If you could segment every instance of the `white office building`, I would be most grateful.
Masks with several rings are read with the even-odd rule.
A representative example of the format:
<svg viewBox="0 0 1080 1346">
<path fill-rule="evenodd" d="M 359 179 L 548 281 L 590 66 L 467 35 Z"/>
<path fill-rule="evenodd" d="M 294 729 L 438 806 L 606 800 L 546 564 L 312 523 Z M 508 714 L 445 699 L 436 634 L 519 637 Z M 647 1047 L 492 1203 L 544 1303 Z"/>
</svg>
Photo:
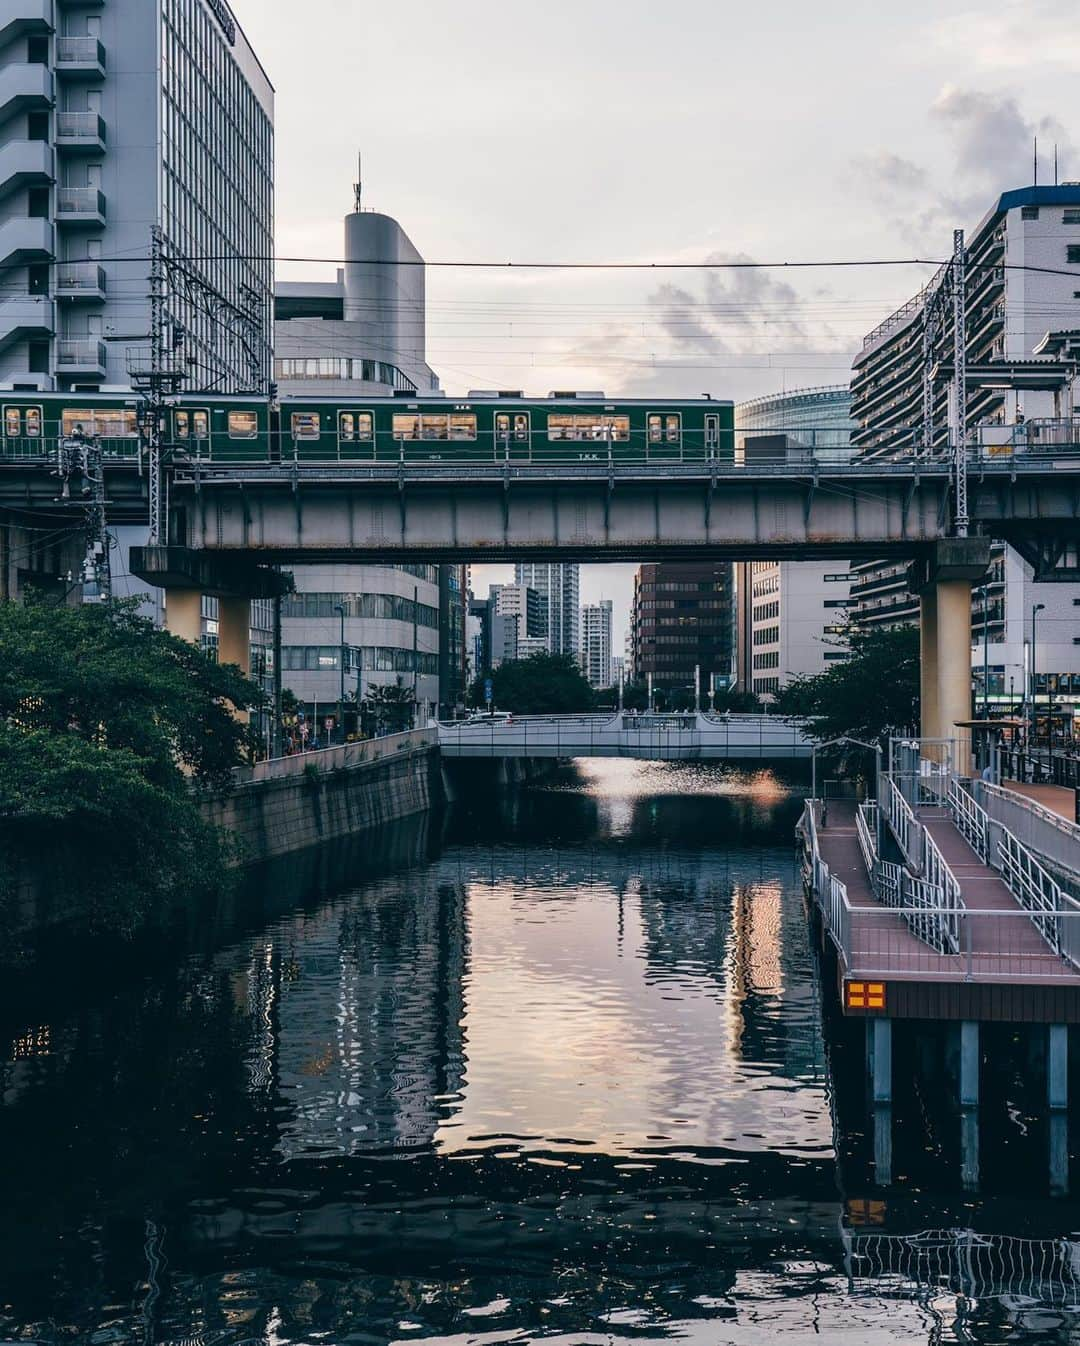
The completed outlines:
<svg viewBox="0 0 1080 1346">
<path fill-rule="evenodd" d="M 518 563 L 515 567 L 515 583 L 536 590 L 540 597 L 540 629 L 536 634 L 544 640 L 547 653 L 578 656 L 580 649 L 580 566 L 575 563 Z"/>
<path fill-rule="evenodd" d="M 1005 192 L 968 236 L 965 324 L 967 376 L 965 415 L 968 439 L 990 453 L 1078 442 L 1080 431 L 1076 417 L 1076 332 L 1080 317 L 1080 182 L 1028 188 Z M 948 444 L 949 368 L 953 343 L 951 305 L 946 301 L 948 274 L 944 267 L 911 299 L 869 332 L 854 362 L 852 380 L 853 444 L 868 458 L 884 457 L 920 445 L 941 452 Z M 1035 583 L 1032 563 L 1003 543 L 995 545 L 985 587 L 973 596 L 973 656 L 977 701 L 982 705 L 985 666 L 990 707 L 1020 706 L 1035 675 L 1040 703 L 1050 697 L 1080 702 L 1080 625 L 1077 621 L 1080 583 L 1059 581 Z M 908 587 L 906 565 L 889 562 L 852 565 L 851 612 L 864 625 L 895 626 L 918 621 L 918 600 Z M 932 380 L 929 406 L 924 400 L 924 371 L 945 370 Z M 1031 648 L 1031 616 L 1039 604 L 1034 653 Z M 939 305 L 943 320 L 935 326 L 930 320 Z"/>
<path fill-rule="evenodd" d="M 335 397 L 391 396 L 394 392 L 438 392 L 438 378 L 426 363 L 425 274 L 421 255 L 397 222 L 384 214 L 362 209 L 358 185 L 355 210 L 344 219 L 343 255 L 350 259 L 334 281 L 281 282 L 276 286 L 274 371 L 280 394 Z M 282 602 L 283 682 L 309 710 L 335 707 L 341 692 L 343 664 L 346 698 L 367 698 L 373 688 L 398 683 L 415 693 L 421 722 L 449 700 L 440 684 L 440 646 L 450 642 L 452 593 L 448 575 L 429 565 L 340 565 L 298 566 L 294 572 L 298 593 Z M 463 643 L 465 612 L 460 613 Z"/>
<path fill-rule="evenodd" d="M 148 280 L 152 230 L 160 229 L 166 254 L 238 313 L 250 314 L 257 336 L 246 341 L 173 278 L 166 288 L 165 321 L 188 370 L 188 386 L 225 392 L 265 388 L 269 377 L 273 252 L 273 88 L 224 0 L 7 0 L 0 14 L 0 261 L 5 273 L 5 297 L 0 306 L 0 385 L 30 390 L 123 388 L 129 385 L 130 352 L 147 356 L 150 313 Z"/>
<path fill-rule="evenodd" d="M 849 583 L 843 564 L 813 562 L 765 561 L 739 564 L 737 604 L 739 687 L 760 696 L 773 696 L 795 677 L 819 673 L 844 655 L 836 641 L 846 621 Z M 846 385 L 792 390 L 737 405 L 735 416 L 737 444 L 742 452 L 752 457 L 756 445 L 810 448 L 821 460 L 845 462 L 851 458 L 851 390 Z"/>
<path fill-rule="evenodd" d="M 612 645 L 613 605 L 611 600 L 603 599 L 599 603 L 583 605 L 581 620 L 581 663 L 587 679 L 592 687 L 599 689 L 610 688 L 614 683 Z"/>
</svg>

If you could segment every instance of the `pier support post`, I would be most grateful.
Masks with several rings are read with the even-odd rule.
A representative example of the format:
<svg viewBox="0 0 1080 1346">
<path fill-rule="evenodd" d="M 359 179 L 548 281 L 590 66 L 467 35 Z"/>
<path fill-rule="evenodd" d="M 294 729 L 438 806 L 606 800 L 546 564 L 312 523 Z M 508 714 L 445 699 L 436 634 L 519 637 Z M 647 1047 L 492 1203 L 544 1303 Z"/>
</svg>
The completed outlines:
<svg viewBox="0 0 1080 1346">
<path fill-rule="evenodd" d="M 868 1066 L 871 1083 L 872 1102 L 876 1105 L 892 1103 L 892 1021 L 884 1018 L 870 1018 L 866 1022 Z"/>
<path fill-rule="evenodd" d="M 940 738 L 940 728 L 938 714 L 937 602 L 936 588 L 932 585 L 924 589 L 920 597 L 920 681 L 921 737 L 926 738 Z"/>
<path fill-rule="evenodd" d="M 1056 1110 L 1051 1113 L 1049 1120 L 1049 1178 L 1051 1194 L 1061 1196 L 1068 1194 L 1069 1185 L 1068 1112 Z"/>
<path fill-rule="evenodd" d="M 975 1021 L 963 1021 L 960 1025 L 960 1048 L 959 1101 L 962 1109 L 976 1108 L 979 1104 L 980 1037 L 979 1023 Z"/>
<path fill-rule="evenodd" d="M 976 1108 L 963 1109 L 961 1116 L 961 1179 L 963 1187 L 967 1190 L 977 1189 L 979 1182 L 979 1113 Z"/>
<path fill-rule="evenodd" d="M 202 628 L 201 609 L 201 593 L 196 589 L 166 588 L 165 593 L 165 621 L 166 629 L 175 636 L 197 645 L 201 643 Z"/>
<path fill-rule="evenodd" d="M 1047 1050 L 1047 1071 L 1048 1104 L 1051 1110 L 1063 1110 L 1068 1108 L 1068 1026 L 1064 1024 L 1051 1024 L 1048 1029 Z"/>
</svg>

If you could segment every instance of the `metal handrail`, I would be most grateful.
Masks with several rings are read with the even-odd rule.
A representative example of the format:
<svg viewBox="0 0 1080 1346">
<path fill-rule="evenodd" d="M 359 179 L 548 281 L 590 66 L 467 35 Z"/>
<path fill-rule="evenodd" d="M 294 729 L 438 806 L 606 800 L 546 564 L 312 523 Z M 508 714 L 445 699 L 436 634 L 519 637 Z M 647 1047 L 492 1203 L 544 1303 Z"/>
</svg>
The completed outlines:
<svg viewBox="0 0 1080 1346">
<path fill-rule="evenodd" d="M 962 787 L 957 778 L 953 777 L 949 784 L 948 801 L 954 825 L 983 862 L 989 864 L 989 816 L 967 790 Z"/>
</svg>

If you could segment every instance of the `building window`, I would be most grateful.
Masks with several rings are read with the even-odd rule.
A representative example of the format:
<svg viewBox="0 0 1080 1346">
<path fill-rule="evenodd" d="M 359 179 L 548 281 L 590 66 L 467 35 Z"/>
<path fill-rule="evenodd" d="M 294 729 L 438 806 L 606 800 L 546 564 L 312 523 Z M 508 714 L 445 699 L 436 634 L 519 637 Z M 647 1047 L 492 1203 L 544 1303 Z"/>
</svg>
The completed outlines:
<svg viewBox="0 0 1080 1346">
<path fill-rule="evenodd" d="M 255 412 L 249 411 L 229 411 L 228 416 L 228 433 L 230 438 L 237 439 L 254 439 L 257 434 L 257 416 Z"/>
<path fill-rule="evenodd" d="M 1080 265 L 1080 245 L 1068 245 L 1066 252 L 1067 254 L 1066 259 L 1068 264 Z"/>
<path fill-rule="evenodd" d="M 1065 208 L 1063 216 L 1063 223 L 1067 225 L 1080 225 L 1080 209 L 1074 208 Z"/>
<path fill-rule="evenodd" d="M 1039 206 L 1030 205 L 1022 207 L 1021 214 L 1022 220 L 1037 220 L 1039 217 Z"/>
</svg>

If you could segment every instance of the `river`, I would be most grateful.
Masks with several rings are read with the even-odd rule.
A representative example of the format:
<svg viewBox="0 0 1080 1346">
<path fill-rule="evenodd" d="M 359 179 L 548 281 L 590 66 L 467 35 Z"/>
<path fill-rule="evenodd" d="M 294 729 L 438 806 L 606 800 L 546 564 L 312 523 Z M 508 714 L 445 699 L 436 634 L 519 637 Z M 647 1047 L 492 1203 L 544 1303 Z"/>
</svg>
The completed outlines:
<svg viewBox="0 0 1080 1346">
<path fill-rule="evenodd" d="M 3 1011 L 0 1075 L 0 1338 L 47 1342 L 328 1343 L 713 1343 L 1076 1342 L 1080 1301 L 1061 1264 L 1071 1258 L 1080 1207 L 1045 1190 L 1039 1137 L 1006 1043 L 983 1155 L 984 1187 L 963 1190 L 932 1088 L 898 1090 L 893 1185 L 876 1188 L 858 1037 L 822 1009 L 823 980 L 805 915 L 793 834 L 802 799 L 778 778 L 679 764 L 580 761 L 532 789 L 469 796 L 436 828 L 416 823 L 400 842 L 417 863 L 355 880 L 330 896 L 298 905 L 266 893 L 267 918 L 84 991 L 57 980 Z M 959 1229 L 980 1234 L 970 1284 L 938 1273 L 955 1262 L 956 1234 L 912 1244 L 912 1236 Z"/>
</svg>

